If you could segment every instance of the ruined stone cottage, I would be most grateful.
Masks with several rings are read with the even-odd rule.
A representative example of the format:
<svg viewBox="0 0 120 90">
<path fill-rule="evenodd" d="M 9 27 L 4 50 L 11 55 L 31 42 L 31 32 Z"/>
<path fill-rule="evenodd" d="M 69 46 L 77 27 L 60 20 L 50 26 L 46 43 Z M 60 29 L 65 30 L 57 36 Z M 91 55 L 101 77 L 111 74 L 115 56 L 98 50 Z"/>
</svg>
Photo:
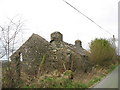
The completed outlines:
<svg viewBox="0 0 120 90">
<path fill-rule="evenodd" d="M 74 45 L 70 44 L 67 43 L 63 41 L 63 35 L 59 32 L 53 32 L 51 35 L 51 41 L 49 42 L 40 36 L 36 34 L 33 34 L 18 50 L 10 57 L 12 61 L 10 62 L 14 65 L 11 66 L 15 69 L 14 74 L 15 74 L 16 73 L 18 76 L 22 76 L 23 72 L 26 72 L 27 75 L 32 76 L 36 76 L 38 73 L 38 71 L 40 75 L 47 73 L 49 73 L 55 70 L 57 70 L 61 72 L 63 72 L 66 70 L 71 70 L 75 72 L 79 72 L 84 71 L 82 72 L 87 72 L 88 69 L 90 64 L 88 59 L 89 59 L 87 55 L 88 52 L 82 47 L 82 43 L 80 40 L 76 40 Z M 18 74 L 15 72 L 19 71 L 21 73 L 19 74 Z"/>
</svg>

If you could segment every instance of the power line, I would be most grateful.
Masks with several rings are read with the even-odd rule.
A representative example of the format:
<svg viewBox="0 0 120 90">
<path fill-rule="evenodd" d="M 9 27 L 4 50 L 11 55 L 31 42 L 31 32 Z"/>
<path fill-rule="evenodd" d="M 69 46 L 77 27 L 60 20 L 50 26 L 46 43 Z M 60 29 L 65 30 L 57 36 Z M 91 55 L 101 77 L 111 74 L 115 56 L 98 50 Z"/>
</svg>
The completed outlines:
<svg viewBox="0 0 120 90">
<path fill-rule="evenodd" d="M 86 15 L 84 14 L 76 8 L 66 1 L 64 0 L 63 1 L 70 6 L 81 14 L 88 19 L 93 23 L 103 30 L 111 35 L 113 35 L 111 33 L 106 30 L 94 21 Z"/>
</svg>

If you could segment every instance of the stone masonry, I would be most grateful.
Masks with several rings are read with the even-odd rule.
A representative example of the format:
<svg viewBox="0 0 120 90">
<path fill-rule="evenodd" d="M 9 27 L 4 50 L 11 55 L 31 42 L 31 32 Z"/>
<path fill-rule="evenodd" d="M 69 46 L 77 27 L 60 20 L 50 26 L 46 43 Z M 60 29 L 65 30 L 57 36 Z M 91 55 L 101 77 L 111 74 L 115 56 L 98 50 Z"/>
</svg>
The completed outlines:
<svg viewBox="0 0 120 90">
<path fill-rule="evenodd" d="M 33 34 L 18 50 L 10 57 L 12 61 L 10 62 L 13 69 L 12 71 L 13 75 L 12 79 L 13 79 L 14 82 L 16 82 L 16 77 L 18 80 L 18 76 L 19 77 L 25 81 L 27 77 L 24 76 L 29 76 L 31 79 L 31 81 L 35 79 L 39 73 L 40 76 L 47 73 L 51 73 L 53 71 L 57 70 L 61 72 L 63 72 L 66 70 L 71 70 L 74 72 L 85 72 L 89 71 L 90 67 L 90 63 L 89 58 L 87 55 L 88 52 L 84 49 L 82 47 L 82 43 L 80 40 L 76 40 L 75 43 L 75 45 L 69 44 L 63 41 L 63 35 L 59 32 L 53 32 L 51 35 L 51 41 L 49 42 L 40 36 L 36 34 Z"/>
</svg>

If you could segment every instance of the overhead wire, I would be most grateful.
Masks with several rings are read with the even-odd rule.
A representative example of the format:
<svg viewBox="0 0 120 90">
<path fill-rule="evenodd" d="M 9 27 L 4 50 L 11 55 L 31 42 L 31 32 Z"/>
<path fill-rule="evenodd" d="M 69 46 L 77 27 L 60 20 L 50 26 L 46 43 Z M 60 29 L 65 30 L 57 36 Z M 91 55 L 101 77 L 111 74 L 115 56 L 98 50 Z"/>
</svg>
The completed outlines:
<svg viewBox="0 0 120 90">
<path fill-rule="evenodd" d="M 111 35 L 114 35 L 112 34 L 106 30 L 98 24 L 93 20 L 86 15 L 84 14 L 79 10 L 69 3 L 67 1 L 63 0 L 64 2 L 70 6 L 81 14 L 93 23 L 103 30 Z"/>
</svg>

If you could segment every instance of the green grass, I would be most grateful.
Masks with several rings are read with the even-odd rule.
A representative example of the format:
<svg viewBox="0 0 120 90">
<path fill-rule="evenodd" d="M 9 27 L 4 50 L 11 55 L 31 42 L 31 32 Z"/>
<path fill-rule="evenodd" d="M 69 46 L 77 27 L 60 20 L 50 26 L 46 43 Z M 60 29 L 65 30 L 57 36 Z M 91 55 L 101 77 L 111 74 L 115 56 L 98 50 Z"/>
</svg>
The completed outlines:
<svg viewBox="0 0 120 90">
<path fill-rule="evenodd" d="M 119 65 L 117 64 L 116 65 L 112 65 L 110 68 L 109 70 L 108 68 L 108 73 L 110 73 Z"/>
<path fill-rule="evenodd" d="M 44 88 L 42 87 L 47 88 L 87 88 L 87 85 L 79 82 L 75 82 L 70 79 L 62 77 L 48 77 L 44 79 L 39 81 L 39 84 L 40 88 Z"/>
<path fill-rule="evenodd" d="M 78 82 L 72 82 L 68 84 L 67 85 L 65 88 L 88 88 L 88 86 L 86 84 Z"/>
<path fill-rule="evenodd" d="M 101 79 L 105 76 L 98 76 L 100 77 L 96 77 L 91 80 L 87 83 L 87 86 L 90 87 L 96 83 L 100 81 L 101 81 Z"/>
<path fill-rule="evenodd" d="M 62 78 L 60 79 L 61 78 L 57 79 L 53 78 L 48 78 L 43 81 L 45 83 L 41 84 L 44 86 L 42 87 L 53 88 L 88 88 L 102 79 L 102 77 L 97 77 L 93 79 L 87 83 L 75 82 L 71 80 Z"/>
<path fill-rule="evenodd" d="M 23 86 L 23 88 L 36 88 L 36 87 L 32 85 L 30 86 Z"/>
</svg>

